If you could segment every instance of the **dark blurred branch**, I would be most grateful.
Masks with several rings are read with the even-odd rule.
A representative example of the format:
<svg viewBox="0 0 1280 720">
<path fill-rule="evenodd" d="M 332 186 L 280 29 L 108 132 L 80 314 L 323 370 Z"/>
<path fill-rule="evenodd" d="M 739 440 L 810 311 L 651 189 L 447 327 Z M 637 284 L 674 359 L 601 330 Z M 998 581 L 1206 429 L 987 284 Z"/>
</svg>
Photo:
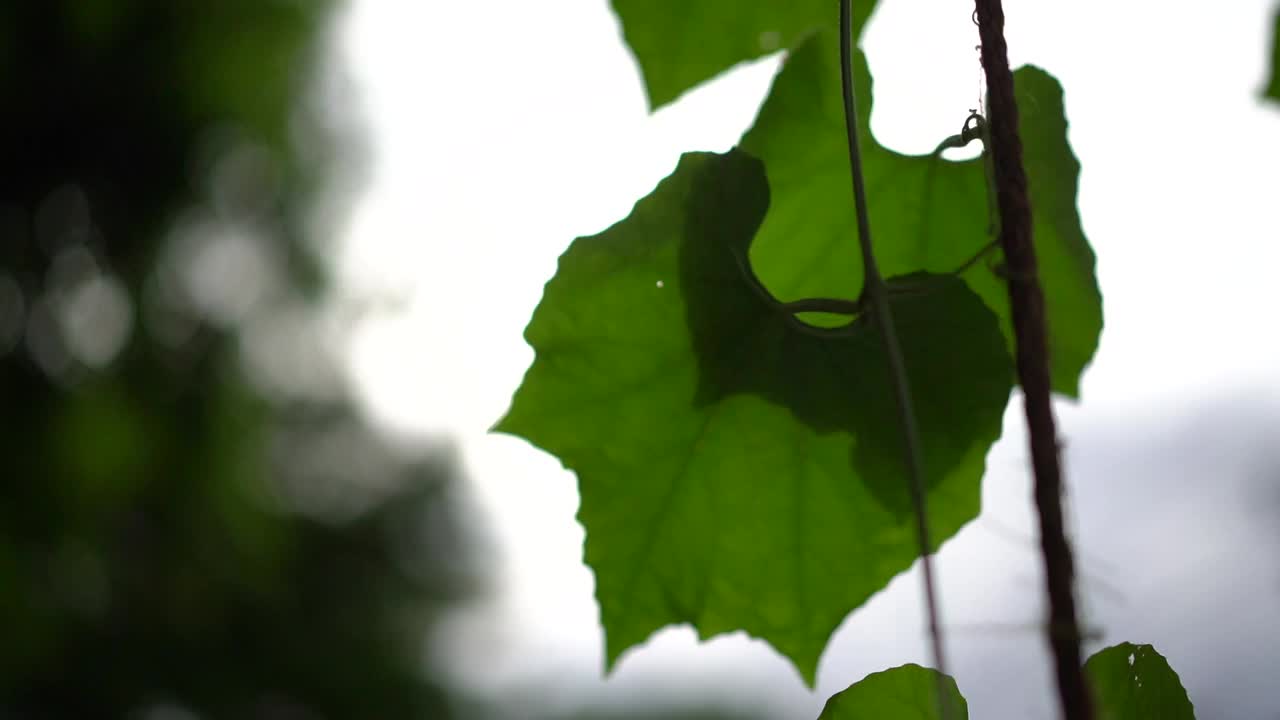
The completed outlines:
<svg viewBox="0 0 1280 720">
<path fill-rule="evenodd" d="M 1016 368 L 1023 393 L 1034 476 L 1034 494 L 1039 520 L 1050 610 L 1048 637 L 1054 659 L 1061 707 L 1066 720 L 1091 720 L 1094 716 L 1092 701 L 1082 668 L 1080 649 L 1081 635 L 1075 606 L 1073 557 L 1065 532 L 1062 505 L 1063 489 L 1055 420 L 1053 416 L 1043 291 L 1039 283 L 1037 261 L 1032 236 L 1031 212 L 1019 133 L 1018 112 L 1003 30 L 1004 18 L 1001 0 L 976 0 L 976 11 L 989 96 L 988 118 L 1000 224 L 1000 242 L 1004 252 L 1016 347 Z"/>
</svg>

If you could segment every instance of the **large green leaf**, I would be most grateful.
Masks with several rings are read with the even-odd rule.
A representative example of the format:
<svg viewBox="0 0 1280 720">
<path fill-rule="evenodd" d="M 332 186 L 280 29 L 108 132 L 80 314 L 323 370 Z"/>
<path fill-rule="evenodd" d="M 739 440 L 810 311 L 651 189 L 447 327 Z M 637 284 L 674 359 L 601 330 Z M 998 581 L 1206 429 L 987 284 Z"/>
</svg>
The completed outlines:
<svg viewBox="0 0 1280 720">
<path fill-rule="evenodd" d="M 831 697 L 826 704 L 819 720 L 936 720 L 942 719 L 938 695 L 940 681 L 944 694 L 944 701 L 950 705 L 949 720 L 968 720 L 967 704 L 953 678 L 911 663 L 870 675 Z"/>
<path fill-rule="evenodd" d="M 685 91 L 741 62 L 795 46 L 813 29 L 836 26 L 838 6 L 829 0 L 766 0 L 762 3 L 730 0 L 613 0 L 613 7 L 621 22 L 625 38 L 640 66 L 652 109 L 656 109 L 674 100 Z M 875 2 L 857 2 L 854 11 L 855 34 L 859 32 L 874 7 Z"/>
<path fill-rule="evenodd" d="M 829 636 L 842 619 L 918 557 L 885 358 L 875 329 L 865 317 L 833 335 L 824 335 L 784 313 L 741 262 L 769 205 L 769 190 L 760 161 L 738 151 L 727 154 L 685 154 L 677 168 L 621 222 L 597 236 L 578 238 L 565 253 L 525 333 L 537 356 L 498 431 L 520 435 L 559 457 L 579 477 L 587 562 L 594 569 L 609 662 L 665 625 L 691 622 L 702 638 L 739 629 L 766 640 L 791 659 L 810 683 Z M 1013 378 L 995 317 L 963 283 L 951 277 L 904 278 L 922 291 L 898 293 L 894 305 L 925 446 L 932 533 L 938 543 L 977 515 L 985 454 L 998 435 Z"/>
<path fill-rule="evenodd" d="M 841 96 L 837 33 L 815 33 L 794 51 L 779 75 L 755 123 L 742 140 L 742 148 L 764 160 L 772 192 L 772 206 L 751 251 L 765 286 L 779 298 L 824 297 L 856 298 L 861 288 L 861 259 L 849 233 L 855 225 Z M 1081 228 L 1075 200 L 1079 165 L 1067 142 L 1062 95 L 1058 82 L 1042 70 L 1026 66 L 1015 74 L 1041 278 L 1046 295 L 1053 385 L 1058 392 L 1076 396 L 1079 375 L 1094 353 L 1102 325 L 1101 300 L 1094 275 L 1094 257 Z M 877 259 L 887 275 L 925 270 L 940 273 L 954 270 L 992 242 L 983 160 L 955 163 L 927 156 L 904 156 L 880 146 L 868 132 L 873 87 L 863 54 L 857 53 L 855 73 L 864 164 Z M 963 277 L 997 314 L 1012 347 L 1007 292 L 994 262 L 979 262 Z M 957 132 L 966 116 L 963 108 L 957 115 Z"/>
<path fill-rule="evenodd" d="M 1096 652 L 1085 664 L 1085 670 L 1093 686 L 1099 720 L 1195 720 L 1194 709 L 1178 676 L 1165 659 L 1150 645 L 1135 645 L 1131 643 L 1122 643 Z"/>
<path fill-rule="evenodd" d="M 1276 11 L 1274 22 L 1274 28 L 1272 36 L 1272 53 L 1269 82 L 1264 91 L 1264 96 L 1272 100 L 1280 101 L 1280 11 Z"/>
</svg>

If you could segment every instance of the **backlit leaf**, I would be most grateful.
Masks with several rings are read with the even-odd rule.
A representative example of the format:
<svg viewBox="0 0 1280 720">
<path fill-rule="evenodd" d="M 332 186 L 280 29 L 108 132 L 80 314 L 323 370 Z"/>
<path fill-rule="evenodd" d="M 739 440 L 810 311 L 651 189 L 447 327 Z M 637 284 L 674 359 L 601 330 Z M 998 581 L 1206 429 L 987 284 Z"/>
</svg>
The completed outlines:
<svg viewBox="0 0 1280 720">
<path fill-rule="evenodd" d="M 578 238 L 565 253 L 525 333 L 537 356 L 498 430 L 524 437 L 557 456 L 578 475 L 588 564 L 594 569 L 609 662 L 663 626 L 690 622 L 703 638 L 739 629 L 764 639 L 793 661 L 810 683 L 819 657 L 836 625 L 918 556 L 886 361 L 876 329 L 863 317 L 832 337 L 800 324 L 768 296 L 742 260 L 769 205 L 769 188 L 760 161 L 736 150 L 725 155 L 693 153 L 622 221 L 597 236 Z M 926 456 L 931 528 L 938 544 L 977 514 L 985 454 L 998 435 L 1012 382 L 1009 360 L 994 314 L 963 283 L 949 276 L 914 276 L 897 280 L 894 310 L 913 387 Z"/>
<path fill-rule="evenodd" d="M 811 36 L 788 58 L 754 124 L 742 140 L 742 148 L 765 161 L 773 202 L 750 253 L 766 288 L 783 300 L 811 297 L 856 298 L 861 288 L 861 259 L 851 234 L 855 225 L 842 106 L 837 34 L 825 31 Z M 1101 300 L 1094 274 L 1094 256 L 1081 229 L 1075 202 L 1079 165 L 1067 142 L 1062 93 L 1057 80 L 1038 68 L 1023 67 L 1015 75 L 1041 279 L 1046 298 L 1053 389 L 1076 397 L 1080 373 L 1093 356 L 1102 326 Z M 957 163 L 924 156 L 904 156 L 880 146 L 868 131 L 873 87 L 863 54 L 856 53 L 855 74 L 870 215 L 878 262 L 886 274 L 954 271 L 994 241 L 988 207 L 983 159 Z M 963 278 L 997 314 L 1012 348 L 1007 292 L 994 253 L 988 261 L 975 263 Z M 967 112 L 962 107 L 956 115 L 956 131 L 960 130 Z"/>
<path fill-rule="evenodd" d="M 938 696 L 939 681 L 944 690 L 944 701 L 950 704 L 949 720 L 968 720 L 967 703 L 959 691 L 954 679 L 931 669 L 912 664 L 906 665 L 872 674 L 829 699 L 818 720 L 942 720 Z"/>
<path fill-rule="evenodd" d="M 1194 709 L 1178 676 L 1165 659 L 1152 646 L 1122 643 L 1096 652 L 1085 664 L 1085 670 L 1092 684 L 1097 708 L 1098 720 L 1195 720 Z"/>
<path fill-rule="evenodd" d="M 795 46 L 811 31 L 824 27 L 834 27 L 837 22 L 837 5 L 829 0 L 767 0 L 763 2 L 743 2 L 733 0 L 613 0 L 613 7 L 621 22 L 625 38 L 640 66 L 652 109 L 657 109 L 673 101 L 685 91 L 742 62 Z M 874 7 L 875 2 L 857 2 L 854 9 L 855 34 L 859 32 Z"/>
</svg>

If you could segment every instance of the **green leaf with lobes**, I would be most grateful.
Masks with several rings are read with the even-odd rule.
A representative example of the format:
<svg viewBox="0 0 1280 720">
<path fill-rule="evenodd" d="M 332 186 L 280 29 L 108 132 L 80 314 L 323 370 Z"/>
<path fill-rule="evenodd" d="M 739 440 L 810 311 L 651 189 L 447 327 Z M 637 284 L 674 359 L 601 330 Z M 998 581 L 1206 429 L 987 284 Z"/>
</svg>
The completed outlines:
<svg viewBox="0 0 1280 720">
<path fill-rule="evenodd" d="M 1195 720 L 1194 709 L 1178 676 L 1165 659 L 1152 646 L 1122 643 L 1096 652 L 1085 664 L 1086 673 L 1092 683 L 1097 709 L 1098 720 Z"/>
<path fill-rule="evenodd" d="M 861 283 L 860 257 L 844 234 L 853 224 L 841 99 L 835 6 L 826 0 L 744 3 L 733 0 L 612 0 L 626 40 L 636 56 L 653 109 L 670 102 L 685 91 L 741 62 L 784 48 L 792 50 L 752 130 L 743 138 L 742 147 L 764 160 L 774 192 L 774 206 L 752 251 L 766 285 L 780 298 L 857 297 Z M 1079 393 L 1079 377 L 1096 350 L 1102 324 L 1101 298 L 1094 273 L 1094 256 L 1081 228 L 1076 204 L 1079 164 L 1068 145 L 1061 87 L 1054 78 L 1038 68 L 1025 67 L 1014 73 L 1041 280 L 1046 299 L 1053 390 L 1075 398 Z M 871 80 L 860 52 L 855 71 L 866 176 L 871 184 L 870 208 L 878 258 L 886 274 L 954 270 L 992 241 L 985 194 L 986 180 L 981 160 L 959 163 L 899 155 L 876 144 L 869 131 Z M 1012 333 L 1007 293 L 995 262 L 976 265 L 964 279 L 998 314 L 1011 347 Z M 853 34 L 857 39 L 877 4 L 872 1 L 854 3 Z M 957 112 L 957 129 L 965 115 Z"/>
<path fill-rule="evenodd" d="M 769 207 L 769 188 L 761 162 L 743 152 L 691 154 L 625 219 L 597 236 L 578 238 L 564 254 L 525 333 L 537 356 L 497 430 L 521 436 L 553 454 L 578 475 L 586 561 L 594 570 L 609 663 L 665 625 L 691 623 L 702 638 L 739 629 L 767 641 L 792 660 L 809 683 L 828 638 L 845 616 L 912 564 L 918 553 L 887 366 L 878 331 L 864 316 L 842 332 L 824 335 L 786 314 L 741 263 Z M 998 436 L 1013 377 L 996 318 L 964 283 L 946 275 L 894 279 L 925 290 L 894 294 L 894 313 L 915 397 L 925 453 L 932 537 L 939 544 L 976 515 L 986 452 Z"/>
<path fill-rule="evenodd" d="M 870 675 L 831 697 L 826 704 L 818 720 L 943 720 L 968 720 L 967 704 L 953 678 L 911 663 Z M 949 704 L 949 714 L 941 715 L 938 695 L 940 680 L 943 691 L 943 701 Z"/>
<path fill-rule="evenodd" d="M 832 25 L 836 22 L 836 6 L 828 0 L 799 0 L 755 2 L 727 0 L 613 0 L 613 7 L 621 22 L 624 35 L 640 66 L 651 108 L 655 110 L 673 101 L 684 92 L 741 62 L 755 59 L 776 51 L 793 47 L 814 29 Z M 875 2 L 860 2 L 855 5 L 854 28 L 857 35 L 874 7 Z"/>
<path fill-rule="evenodd" d="M 783 301 L 809 297 L 857 298 L 861 290 L 862 264 L 857 246 L 849 236 L 857 221 L 851 200 L 847 147 L 843 114 L 837 33 L 824 31 L 813 34 L 788 57 L 753 125 L 740 142 L 743 149 L 764 160 L 772 193 L 771 207 L 751 249 L 751 259 L 767 289 Z M 1094 257 L 1081 228 L 1075 200 L 1079 165 L 1067 142 L 1062 93 L 1057 80 L 1038 68 L 1025 67 L 1015 72 L 1015 86 L 1022 118 L 1020 129 L 1028 177 L 1041 282 L 1045 292 L 1053 389 L 1076 397 L 1079 376 L 1094 354 L 1102 325 L 1101 299 L 1094 273 Z M 930 156 L 906 156 L 881 147 L 869 133 L 872 84 L 863 53 L 856 53 L 854 74 L 870 217 L 878 264 L 886 275 L 925 271 L 939 273 L 954 271 L 993 242 L 993 218 L 988 217 L 987 182 L 982 158 L 957 163 Z M 1012 349 L 1012 334 L 1007 290 L 996 261 L 975 263 L 963 276 L 968 285 L 996 312 Z M 957 132 L 965 116 L 957 113 Z"/>
</svg>

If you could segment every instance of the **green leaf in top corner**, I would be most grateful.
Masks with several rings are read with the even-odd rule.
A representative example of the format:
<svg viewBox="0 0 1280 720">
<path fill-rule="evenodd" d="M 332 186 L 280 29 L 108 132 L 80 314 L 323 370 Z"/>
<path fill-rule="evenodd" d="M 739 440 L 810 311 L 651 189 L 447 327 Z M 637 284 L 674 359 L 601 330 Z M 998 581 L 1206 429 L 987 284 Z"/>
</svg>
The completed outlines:
<svg viewBox="0 0 1280 720">
<path fill-rule="evenodd" d="M 1274 27 L 1272 35 L 1272 53 L 1269 81 L 1263 92 L 1263 96 L 1274 101 L 1280 101 L 1280 10 L 1276 10 L 1274 21 Z"/>
<path fill-rule="evenodd" d="M 1123 643 L 1096 652 L 1085 664 L 1085 670 L 1093 688 L 1098 720 L 1195 720 L 1194 709 L 1178 676 L 1165 659 L 1152 646 Z"/>
<path fill-rule="evenodd" d="M 743 152 L 689 154 L 627 218 L 597 236 L 578 238 L 565 253 L 525 333 L 537 355 L 498 430 L 520 436 L 559 457 L 579 478 L 586 561 L 594 570 L 609 663 L 665 625 L 691 623 L 702 638 L 740 629 L 765 640 L 790 659 L 810 684 L 828 638 L 844 617 L 913 563 L 918 553 L 888 370 L 877 330 L 863 317 L 842 330 L 825 333 L 800 323 L 766 293 L 744 261 L 758 226 L 769 210 L 769 189 L 761 162 Z M 892 286 L 917 288 L 894 295 L 894 312 L 912 385 L 924 448 L 932 538 L 939 544 L 977 515 L 986 452 L 998 437 L 1012 382 L 1010 362 L 994 315 L 965 284 L 949 276 L 893 279 Z"/>
<path fill-rule="evenodd" d="M 741 147 L 764 161 L 772 193 L 772 206 L 750 252 L 765 287 L 783 300 L 811 297 L 857 298 L 861 288 L 861 259 L 850 228 L 855 228 L 843 113 L 837 32 L 812 34 L 781 69 L 752 128 L 743 136 Z M 1025 67 L 1014 73 L 1041 281 L 1045 293 L 1053 389 L 1077 397 L 1079 377 L 1096 350 L 1102 324 L 1101 298 L 1094 274 L 1094 255 L 1081 229 L 1076 200 L 1079 165 L 1067 142 L 1062 92 L 1057 80 L 1039 68 Z M 994 241 L 982 158 L 955 163 L 928 156 L 906 156 L 881 147 L 869 133 L 873 83 L 861 51 L 855 57 L 854 79 L 859 103 L 861 141 L 871 223 L 878 262 L 886 275 L 921 271 L 947 273 L 960 267 Z M 996 312 L 1012 348 L 1012 333 L 1007 291 L 995 253 L 963 274 L 965 281 Z M 955 118 L 958 132 L 966 116 L 962 107 Z"/>
<path fill-rule="evenodd" d="M 818 720 L 941 720 L 941 705 L 938 694 L 940 680 L 944 694 L 943 701 L 950 704 L 950 712 L 945 716 L 951 720 L 968 720 L 967 704 L 953 678 L 911 663 L 870 675 L 831 697 L 826 704 Z"/>
<path fill-rule="evenodd" d="M 613 0 L 613 7 L 621 23 L 624 36 L 640 66 L 651 109 L 655 110 L 673 101 L 686 91 L 739 63 L 796 46 L 810 32 L 823 27 L 836 27 L 838 20 L 838 5 L 830 0 L 766 0 L 762 2 L 743 2 L 737 0 Z M 876 3 L 869 1 L 854 4 L 854 35 L 860 32 Z"/>
</svg>

